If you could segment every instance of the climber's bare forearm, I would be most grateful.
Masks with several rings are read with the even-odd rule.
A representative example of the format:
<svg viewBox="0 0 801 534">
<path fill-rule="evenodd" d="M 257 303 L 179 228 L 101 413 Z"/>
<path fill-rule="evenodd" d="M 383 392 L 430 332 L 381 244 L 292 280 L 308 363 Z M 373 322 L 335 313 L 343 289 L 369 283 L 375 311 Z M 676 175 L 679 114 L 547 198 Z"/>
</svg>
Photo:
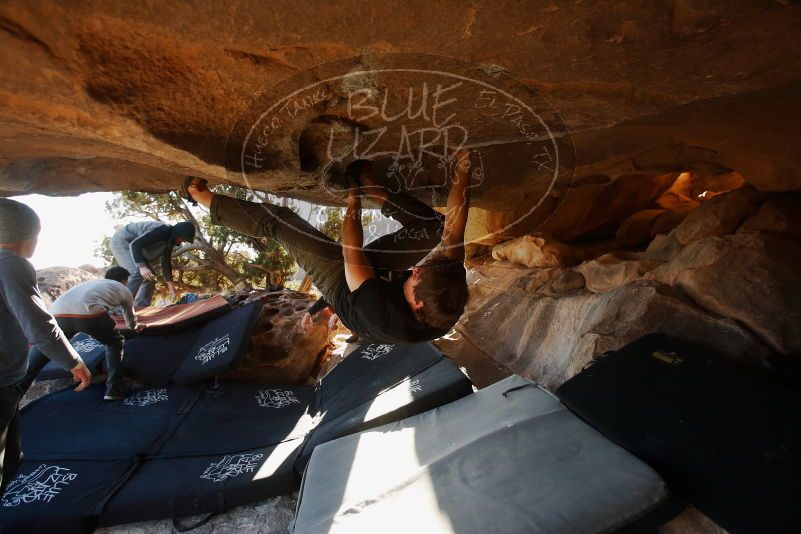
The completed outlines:
<svg viewBox="0 0 801 534">
<path fill-rule="evenodd" d="M 445 218 L 445 226 L 443 232 L 442 242 L 445 247 L 445 252 L 448 257 L 456 261 L 464 260 L 464 237 L 469 209 L 470 199 L 470 165 L 469 154 L 465 149 L 454 154 L 457 160 L 451 182 L 451 186 L 448 197 Z"/>
<path fill-rule="evenodd" d="M 342 247 L 346 280 L 349 289 L 354 292 L 366 280 L 376 276 L 363 250 L 363 230 L 361 218 L 361 202 L 355 195 L 351 195 L 343 222 L 342 239 Z"/>
</svg>

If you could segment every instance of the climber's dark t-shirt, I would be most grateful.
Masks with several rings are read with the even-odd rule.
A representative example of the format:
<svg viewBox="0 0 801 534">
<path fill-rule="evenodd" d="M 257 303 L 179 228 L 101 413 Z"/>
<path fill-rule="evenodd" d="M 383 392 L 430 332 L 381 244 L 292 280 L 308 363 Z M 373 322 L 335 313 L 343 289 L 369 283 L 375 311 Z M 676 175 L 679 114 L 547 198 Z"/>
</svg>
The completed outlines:
<svg viewBox="0 0 801 534">
<path fill-rule="evenodd" d="M 344 326 L 370 341 L 389 343 L 411 343 L 433 340 L 446 334 L 449 329 L 440 329 L 429 327 L 418 322 L 403 295 L 403 284 L 413 271 L 391 271 L 391 281 L 382 277 L 378 277 L 366 280 L 354 291 L 349 291 L 346 285 L 335 297 L 334 308 Z"/>
</svg>

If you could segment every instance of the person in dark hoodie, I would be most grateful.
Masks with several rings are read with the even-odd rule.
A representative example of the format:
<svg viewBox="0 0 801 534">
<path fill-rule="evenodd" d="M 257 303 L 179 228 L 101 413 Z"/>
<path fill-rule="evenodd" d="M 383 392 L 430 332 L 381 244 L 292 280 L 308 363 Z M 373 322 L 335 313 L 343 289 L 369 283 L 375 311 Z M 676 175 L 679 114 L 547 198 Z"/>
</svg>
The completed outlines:
<svg viewBox="0 0 801 534">
<path fill-rule="evenodd" d="M 149 306 L 155 289 L 155 276 L 153 272 L 153 262 L 159 261 L 161 267 L 162 275 L 173 298 L 175 297 L 175 289 L 172 276 L 172 266 L 171 259 L 174 248 L 185 242 L 192 242 L 195 237 L 195 226 L 189 222 L 181 222 L 174 225 L 168 225 L 155 221 L 147 221 L 126 224 L 113 235 L 110 241 L 110 248 L 119 265 L 130 272 L 127 287 L 134 296 L 134 306 Z"/>
<path fill-rule="evenodd" d="M 0 198 L 0 495 L 15 473 L 21 458 L 21 448 L 19 414 L 19 403 L 24 393 L 23 381 L 28 367 L 28 344 L 32 345 L 63 368 L 70 371 L 74 379 L 81 383 L 75 388 L 78 392 L 88 386 L 91 380 L 91 374 L 78 354 L 70 344 L 54 318 L 47 310 L 38 288 L 35 270 L 29 261 L 36 248 L 40 226 L 39 218 L 30 207 L 10 199 Z"/>
</svg>

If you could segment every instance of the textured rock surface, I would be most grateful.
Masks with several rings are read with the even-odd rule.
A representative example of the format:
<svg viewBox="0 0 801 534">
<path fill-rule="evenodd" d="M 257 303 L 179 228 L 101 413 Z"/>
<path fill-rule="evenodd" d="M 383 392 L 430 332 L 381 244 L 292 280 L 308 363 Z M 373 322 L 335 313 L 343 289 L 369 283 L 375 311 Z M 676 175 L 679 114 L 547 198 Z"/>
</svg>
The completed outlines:
<svg viewBox="0 0 801 534">
<path fill-rule="evenodd" d="M 801 279 L 798 274 L 801 263 L 801 243 L 773 234 L 758 232 L 744 232 L 720 237 L 710 237 L 694 242 L 687 246 L 669 262 L 648 273 L 645 277 L 681 288 L 700 306 L 716 314 L 734 319 L 746 326 L 779 353 L 801 355 L 801 332 L 798 327 L 801 322 Z"/>
<path fill-rule="evenodd" d="M 643 274 L 657 267 L 661 263 L 656 260 L 641 259 L 636 253 L 628 255 L 611 253 L 582 264 L 575 270 L 584 276 L 586 288 L 595 293 L 602 293 L 621 286 L 641 278 Z"/>
<path fill-rule="evenodd" d="M 541 268 L 548 267 L 569 266 L 575 264 L 577 260 L 571 248 L 555 240 L 544 234 L 537 234 L 533 235 L 526 235 L 494 247 L 492 253 L 493 258 L 497 260 L 506 260 L 524 265 L 528 267 L 537 267 Z"/>
<path fill-rule="evenodd" d="M 657 208 L 638 211 L 623 221 L 618 228 L 615 235 L 615 239 L 622 245 L 627 246 L 634 246 L 650 242 L 652 235 L 651 230 L 656 220 L 667 211 L 662 208 Z"/>
<path fill-rule="evenodd" d="M 704 312 L 683 298 L 679 292 L 666 285 L 638 281 L 602 294 L 586 292 L 572 293 L 556 298 L 536 298 L 519 291 L 509 290 L 497 296 L 466 317 L 457 328 L 471 343 L 497 362 L 516 373 L 554 388 L 580 371 L 593 358 L 604 352 L 616 349 L 648 333 L 659 332 L 674 335 L 711 347 L 735 358 L 756 362 L 767 353 L 767 349 L 746 330 L 734 321 L 717 317 Z"/>
<path fill-rule="evenodd" d="M 322 360 L 332 335 L 323 318 L 319 313 L 308 332 L 300 329 L 299 323 L 307 308 L 314 302 L 308 294 L 291 291 L 279 291 L 277 292 L 258 292 L 248 297 L 244 302 L 261 301 L 263 305 L 260 316 L 251 339 L 251 346 L 238 371 L 224 375 L 224 379 L 233 380 L 243 380 L 268 384 L 296 384 L 305 381 Z"/>
<path fill-rule="evenodd" d="M 659 172 L 694 171 L 701 178 L 737 171 L 760 188 L 774 190 L 799 189 L 799 155 L 793 142 L 800 127 L 797 76 L 801 62 L 801 8 L 789 2 L 742 2 L 733 10 L 728 3 L 710 0 L 674 1 L 665 4 L 625 1 L 554 3 L 542 0 L 523 5 L 510 2 L 397 4 L 390 2 L 338 7 L 318 2 L 261 7 L 242 0 L 225 3 L 202 1 L 185 6 L 163 1 L 133 4 L 85 0 L 65 6 L 51 0 L 5 2 L 0 8 L 0 131 L 0 190 L 7 192 L 70 192 L 117 189 L 162 190 L 175 187 L 184 173 L 243 182 L 223 169 L 224 143 L 256 93 L 321 62 L 366 53 L 409 52 L 440 54 L 474 61 L 487 77 L 509 75 L 550 101 L 573 135 L 577 167 L 575 187 L 568 195 L 565 183 L 554 191 L 554 202 L 577 194 L 584 186 L 611 196 L 621 178 L 644 183 Z M 300 115 L 278 144 L 285 148 L 268 162 L 274 170 L 258 187 L 297 197 L 327 201 L 302 168 L 299 143 L 312 148 L 319 140 L 314 126 L 327 115 L 323 110 Z M 487 156 L 497 162 L 495 188 L 476 191 L 475 203 L 499 211 L 526 202 L 520 187 L 529 166 L 505 139 L 487 136 Z M 646 207 L 630 201 L 621 218 Z"/>
<path fill-rule="evenodd" d="M 801 197 L 796 195 L 788 196 L 769 198 L 762 204 L 757 212 L 746 220 L 739 228 L 737 232 L 757 231 L 762 230 L 781 234 L 793 239 L 801 241 Z"/>
<path fill-rule="evenodd" d="M 759 204 L 760 194 L 751 187 L 743 187 L 733 191 L 715 196 L 698 209 L 689 214 L 675 229 L 675 235 L 678 241 L 684 245 L 705 237 L 729 234 L 734 232 L 746 218 L 754 212 Z"/>
<path fill-rule="evenodd" d="M 467 272 L 471 298 L 461 322 L 441 345 L 444 352 L 475 367 L 477 373 L 490 377 L 497 371 L 485 361 L 490 358 L 506 372 L 512 371 L 554 386 L 578 372 L 584 364 L 602 352 L 613 350 L 649 332 L 661 332 L 690 340 L 754 365 L 762 365 L 771 353 L 793 357 L 801 355 L 797 324 L 801 324 L 801 243 L 793 239 L 798 198 L 795 194 L 775 194 L 760 203 L 762 196 L 748 188 L 713 196 L 691 212 L 696 220 L 686 220 L 694 236 L 708 230 L 698 221 L 710 221 L 708 232 L 716 234 L 696 238 L 684 247 L 673 232 L 656 236 L 644 251 L 613 250 L 604 254 L 592 253 L 614 248 L 607 242 L 570 247 L 585 260 L 575 267 L 528 268 L 508 261 L 479 262 Z M 740 225 L 749 212 L 755 215 Z M 509 241 L 508 247 L 523 240 Z M 756 226 L 767 231 L 752 231 Z"/>
<path fill-rule="evenodd" d="M 45 301 L 48 306 L 63 293 L 72 287 L 86 281 L 99 278 L 98 274 L 77 268 L 63 267 L 51 267 L 37 270 L 37 282 L 41 293 Z"/>
</svg>

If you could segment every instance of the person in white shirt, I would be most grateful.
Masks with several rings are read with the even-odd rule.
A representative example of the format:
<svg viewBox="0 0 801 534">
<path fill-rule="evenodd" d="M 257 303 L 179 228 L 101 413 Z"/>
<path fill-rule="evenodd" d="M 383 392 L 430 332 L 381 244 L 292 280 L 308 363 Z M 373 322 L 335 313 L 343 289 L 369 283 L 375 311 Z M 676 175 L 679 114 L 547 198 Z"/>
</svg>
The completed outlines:
<svg viewBox="0 0 801 534">
<path fill-rule="evenodd" d="M 124 338 L 115 328 L 115 321 L 109 316 L 108 311 L 118 307 L 122 308 L 126 324 L 129 329 L 139 332 L 144 328 L 138 324 L 133 306 L 134 299 L 131 292 L 126 286 L 129 274 L 127 269 L 115 265 L 106 272 L 105 279 L 91 280 L 74 286 L 55 300 L 50 310 L 59 326 L 69 338 L 80 332 L 85 333 L 106 346 L 106 365 L 108 372 L 104 400 L 120 400 L 125 397 L 121 367 Z M 38 349 L 32 348 L 29 354 L 29 368 L 25 383 L 30 384 L 48 360 Z"/>
</svg>

